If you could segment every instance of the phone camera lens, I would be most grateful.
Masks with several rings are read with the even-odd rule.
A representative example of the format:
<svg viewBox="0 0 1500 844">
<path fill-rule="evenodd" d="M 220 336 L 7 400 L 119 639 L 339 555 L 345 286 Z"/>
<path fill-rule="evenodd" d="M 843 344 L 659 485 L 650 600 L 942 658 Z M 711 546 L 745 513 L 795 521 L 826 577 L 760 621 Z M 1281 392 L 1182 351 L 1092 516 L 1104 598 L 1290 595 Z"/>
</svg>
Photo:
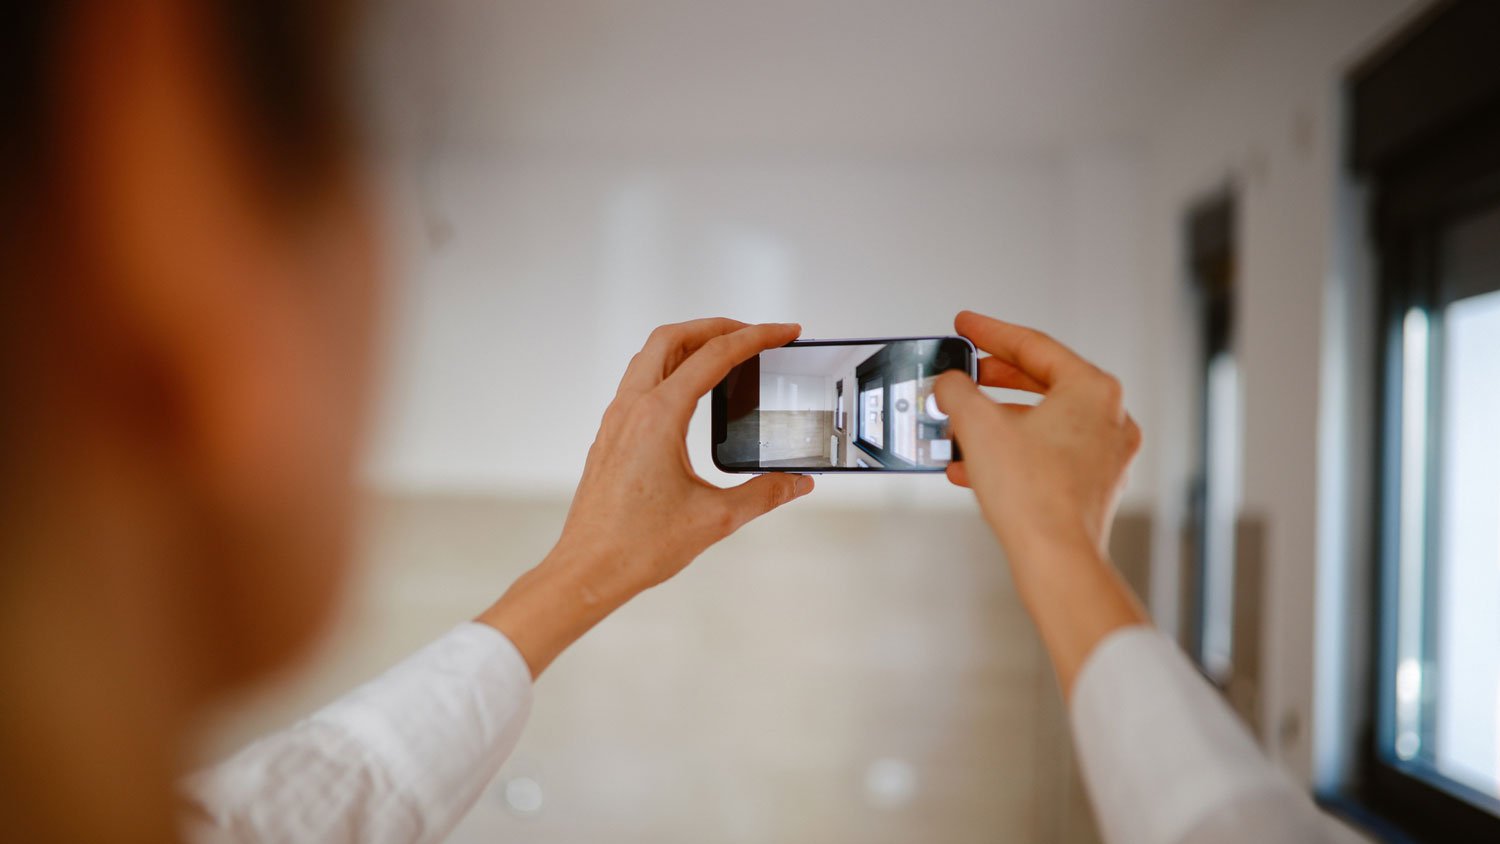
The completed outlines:
<svg viewBox="0 0 1500 844">
<path fill-rule="evenodd" d="M 951 363 L 951 356 L 946 352 L 941 352 L 935 357 L 934 361 L 935 367 L 939 370 L 944 370 L 948 369 Z"/>
</svg>

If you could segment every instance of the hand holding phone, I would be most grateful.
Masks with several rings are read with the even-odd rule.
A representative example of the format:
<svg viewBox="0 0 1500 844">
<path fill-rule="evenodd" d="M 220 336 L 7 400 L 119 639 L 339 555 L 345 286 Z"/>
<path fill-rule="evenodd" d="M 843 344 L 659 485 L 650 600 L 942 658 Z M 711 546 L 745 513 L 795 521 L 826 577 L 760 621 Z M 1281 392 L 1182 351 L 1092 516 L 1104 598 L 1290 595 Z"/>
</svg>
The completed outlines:
<svg viewBox="0 0 1500 844">
<path fill-rule="evenodd" d="M 984 513 L 1007 550 L 1016 551 L 1038 542 L 1083 543 L 1102 553 L 1128 467 L 1140 446 L 1140 431 L 1125 409 L 1119 381 L 1043 332 L 965 311 L 956 318 L 956 327 L 992 355 L 980 361 L 978 384 L 969 379 L 947 377 L 940 379 L 935 391 L 965 448 L 965 460 L 950 467 L 950 479 L 975 490 Z M 1040 393 L 1044 399 L 1036 406 L 998 403 L 983 394 L 978 385 Z"/>
<path fill-rule="evenodd" d="M 782 474 L 762 476 L 728 489 L 717 488 L 694 473 L 685 443 L 688 426 L 700 398 L 738 364 L 764 350 L 781 346 L 797 337 L 800 327 L 790 324 L 747 325 L 730 319 L 706 319 L 658 328 L 628 366 L 593 443 L 559 541 L 543 562 L 524 575 L 479 619 L 509 636 L 536 677 L 569 644 L 636 594 L 675 575 L 704 550 L 753 519 L 812 490 L 813 479 Z"/>
<path fill-rule="evenodd" d="M 973 489 L 985 518 L 1001 543 L 1024 602 L 1037 624 L 1066 696 L 1071 694 L 1073 680 L 1093 649 L 1117 629 L 1149 622 L 1147 614 L 1107 559 L 1109 530 L 1129 466 L 1141 443 L 1141 432 L 1124 408 L 1120 382 L 1049 336 L 1032 329 L 964 311 L 955 320 L 956 329 L 992 355 L 980 361 L 978 381 L 945 374 L 935 389 L 965 450 L 963 461 L 948 467 L 951 481 Z M 997 403 L 980 391 L 979 385 L 1032 391 L 1045 396 L 1037 406 Z"/>
</svg>

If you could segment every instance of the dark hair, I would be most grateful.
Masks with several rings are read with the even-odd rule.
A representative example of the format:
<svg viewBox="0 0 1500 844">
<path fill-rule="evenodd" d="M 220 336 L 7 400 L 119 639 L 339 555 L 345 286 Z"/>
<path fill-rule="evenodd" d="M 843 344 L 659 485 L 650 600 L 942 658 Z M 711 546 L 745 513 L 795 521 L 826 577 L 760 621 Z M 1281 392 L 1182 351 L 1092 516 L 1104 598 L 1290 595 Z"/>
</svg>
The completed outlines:
<svg viewBox="0 0 1500 844">
<path fill-rule="evenodd" d="M 254 121 L 251 127 L 278 173 L 293 177 L 313 177 L 345 157 L 353 140 L 349 84 L 351 19 L 349 0 L 215 0 L 230 56 L 233 80 L 240 86 L 246 108 Z"/>
<path fill-rule="evenodd" d="M 206 19 L 217 26 L 230 83 L 238 88 L 248 129 L 255 135 L 269 173 L 291 186 L 302 184 L 346 156 L 353 137 L 348 82 L 352 3 L 347 0 L 199 0 L 206 8 Z M 55 56 L 68 19 L 91 0 L 27 0 L 6 4 L 0 15 L 0 194 L 6 203 L 14 202 L 46 168 L 53 119 Z"/>
</svg>

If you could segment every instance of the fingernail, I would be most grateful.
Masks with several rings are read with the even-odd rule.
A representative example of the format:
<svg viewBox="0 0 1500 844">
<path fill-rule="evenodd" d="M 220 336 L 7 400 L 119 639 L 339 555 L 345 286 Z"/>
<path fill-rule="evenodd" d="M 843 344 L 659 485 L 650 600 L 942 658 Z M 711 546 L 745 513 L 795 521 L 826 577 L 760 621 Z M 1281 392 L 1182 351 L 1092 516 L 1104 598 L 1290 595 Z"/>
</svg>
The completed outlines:
<svg viewBox="0 0 1500 844">
<path fill-rule="evenodd" d="M 814 480 L 809 476 L 805 475 L 801 475 L 796 478 L 794 489 L 797 496 L 801 496 L 810 492 L 814 486 Z"/>
</svg>

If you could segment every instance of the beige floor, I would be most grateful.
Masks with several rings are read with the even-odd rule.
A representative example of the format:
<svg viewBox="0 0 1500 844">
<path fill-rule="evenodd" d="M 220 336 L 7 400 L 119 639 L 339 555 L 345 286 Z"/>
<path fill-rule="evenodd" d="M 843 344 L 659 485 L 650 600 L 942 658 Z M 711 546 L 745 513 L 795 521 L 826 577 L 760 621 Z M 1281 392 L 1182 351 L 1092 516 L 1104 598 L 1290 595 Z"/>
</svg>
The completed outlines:
<svg viewBox="0 0 1500 844">
<path fill-rule="evenodd" d="M 760 466 L 764 468 L 807 469 L 833 468 L 833 461 L 824 455 L 812 457 L 792 458 L 780 460 L 762 460 Z"/>
<path fill-rule="evenodd" d="M 514 756 L 452 842 L 1088 842 L 1096 840 L 1071 762 L 1060 699 L 994 544 L 974 514 L 822 510 L 795 505 L 711 550 L 681 577 L 639 598 L 567 653 L 539 683 L 532 720 Z M 368 521 L 367 574 L 333 636 L 308 667 L 275 688 L 228 711 L 209 735 L 207 755 L 220 754 L 260 732 L 288 722 L 485 606 L 510 580 L 545 553 L 560 526 L 566 506 L 477 498 L 412 498 L 375 501 Z M 538 812 L 517 811 L 505 797 L 511 793 L 542 797 Z"/>
</svg>

